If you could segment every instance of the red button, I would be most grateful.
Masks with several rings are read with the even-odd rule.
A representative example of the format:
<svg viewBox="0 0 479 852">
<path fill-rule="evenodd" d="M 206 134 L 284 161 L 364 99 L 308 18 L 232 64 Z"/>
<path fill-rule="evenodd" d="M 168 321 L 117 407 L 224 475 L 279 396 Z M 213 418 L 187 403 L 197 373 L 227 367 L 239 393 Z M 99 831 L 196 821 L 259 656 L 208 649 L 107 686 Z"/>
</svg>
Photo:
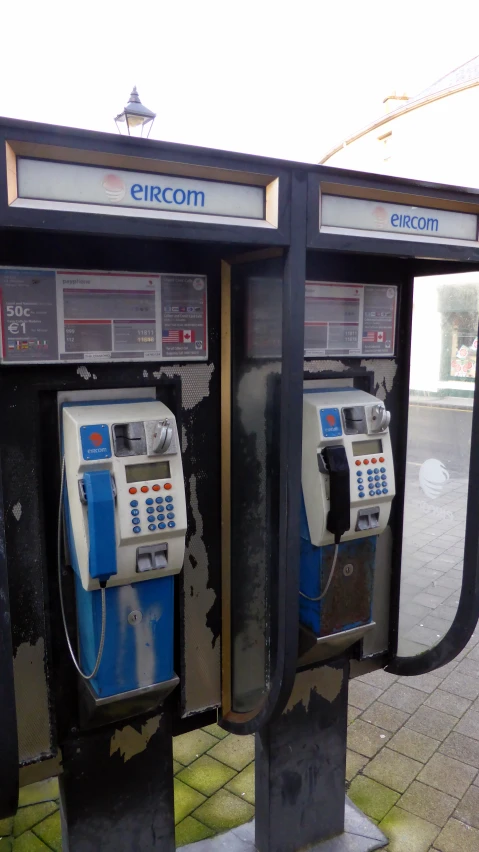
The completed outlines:
<svg viewBox="0 0 479 852">
<path fill-rule="evenodd" d="M 384 457 L 380 457 L 379 460 L 380 463 L 384 462 Z"/>
<path fill-rule="evenodd" d="M 135 494 L 137 493 L 137 489 L 136 487 L 132 487 L 129 489 L 129 493 L 131 494 Z"/>
<path fill-rule="evenodd" d="M 152 487 L 153 492 L 154 491 L 159 491 L 160 489 L 160 485 L 156 484 Z"/>
<path fill-rule="evenodd" d="M 358 460 L 354 463 L 358 466 L 362 465 L 361 464 L 361 461 L 359 460 Z"/>
<path fill-rule="evenodd" d="M 141 492 L 145 493 L 149 491 L 149 488 L 146 486 L 142 486 L 141 488 Z"/>
<path fill-rule="evenodd" d="M 376 464 L 377 463 L 377 459 L 376 458 L 372 458 L 371 461 L 372 464 Z"/>
<path fill-rule="evenodd" d="M 170 490 L 172 488 L 172 484 L 171 483 L 168 483 L 164 484 L 165 491 L 166 490 Z"/>
<path fill-rule="evenodd" d="M 368 465 L 369 464 L 369 460 L 368 459 L 364 459 L 363 462 L 364 465 Z"/>
<path fill-rule="evenodd" d="M 329 426 L 334 426 L 336 425 L 336 418 L 334 415 L 330 414 L 329 414 L 327 415 L 326 416 L 326 420 Z"/>
</svg>

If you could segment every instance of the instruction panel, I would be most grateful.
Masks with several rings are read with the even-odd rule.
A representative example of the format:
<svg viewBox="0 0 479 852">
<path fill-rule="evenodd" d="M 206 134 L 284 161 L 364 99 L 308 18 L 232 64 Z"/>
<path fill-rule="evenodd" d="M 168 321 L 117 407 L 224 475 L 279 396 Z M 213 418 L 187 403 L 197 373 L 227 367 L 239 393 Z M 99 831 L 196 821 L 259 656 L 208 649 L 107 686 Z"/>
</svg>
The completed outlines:
<svg viewBox="0 0 479 852">
<path fill-rule="evenodd" d="M 394 355 L 397 293 L 397 287 L 386 285 L 369 285 L 337 284 L 317 282 L 306 282 L 305 309 L 305 357 L 338 356 L 389 356 Z"/>
<path fill-rule="evenodd" d="M 207 282 L 205 276 L 197 275 L 69 271 L 0 268 L 1 359 L 5 363 L 25 363 L 79 361 L 179 360 L 186 361 L 208 359 L 207 311 Z"/>
<path fill-rule="evenodd" d="M 393 285 L 340 284 L 308 281 L 305 286 L 305 324 L 304 351 L 305 357 L 360 357 L 364 356 L 385 357 L 394 355 L 397 302 L 397 287 Z M 248 299 L 247 350 L 251 358 L 277 358 L 281 356 L 282 282 L 258 279 L 249 281 Z"/>
</svg>

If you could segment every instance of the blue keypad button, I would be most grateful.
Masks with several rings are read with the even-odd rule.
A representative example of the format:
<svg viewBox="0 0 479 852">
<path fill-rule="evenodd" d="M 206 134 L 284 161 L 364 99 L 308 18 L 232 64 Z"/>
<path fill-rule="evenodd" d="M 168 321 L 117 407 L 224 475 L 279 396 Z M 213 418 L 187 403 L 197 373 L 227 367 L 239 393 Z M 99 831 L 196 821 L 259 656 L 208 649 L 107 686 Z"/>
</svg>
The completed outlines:
<svg viewBox="0 0 479 852">
<path fill-rule="evenodd" d="M 167 518 L 169 519 L 173 519 L 175 516 L 173 512 L 168 512 L 167 514 Z"/>
<path fill-rule="evenodd" d="M 166 503 L 171 502 L 173 501 L 173 497 L 171 496 L 167 496 L 165 499 Z"/>
<path fill-rule="evenodd" d="M 380 480 L 380 476 L 379 475 L 375 475 L 374 477 L 374 481 L 376 481 L 376 482 Z"/>
<path fill-rule="evenodd" d="M 163 514 L 158 514 L 157 516 L 157 520 L 160 521 L 166 520 L 165 519 L 165 515 Z"/>
<path fill-rule="evenodd" d="M 136 525 L 141 522 L 138 516 L 134 516 L 131 518 L 131 522 L 135 525 Z"/>
<path fill-rule="evenodd" d="M 373 471 L 372 469 L 368 469 L 367 472 L 368 475 L 370 475 L 374 472 Z"/>
<path fill-rule="evenodd" d="M 168 527 L 170 528 L 174 528 L 176 525 L 174 521 L 169 521 L 168 523 Z"/>
<path fill-rule="evenodd" d="M 375 492 L 374 490 L 370 490 L 369 493 L 370 496 L 374 496 Z"/>
<path fill-rule="evenodd" d="M 364 486 L 359 484 L 358 489 L 359 492 L 364 491 Z"/>
<path fill-rule="evenodd" d="M 175 511 L 175 508 L 173 504 L 169 504 L 167 508 L 170 511 Z"/>
<path fill-rule="evenodd" d="M 378 468 L 374 468 L 374 473 L 377 474 L 379 473 L 379 469 Z"/>
<path fill-rule="evenodd" d="M 154 522 L 155 520 L 155 519 L 154 515 L 150 515 L 147 517 L 147 521 L 150 523 Z"/>
<path fill-rule="evenodd" d="M 382 490 L 383 494 L 387 494 L 388 493 L 388 489 L 387 488 L 383 488 Z"/>
<path fill-rule="evenodd" d="M 380 470 L 381 473 L 385 473 L 386 471 L 387 470 L 383 467 L 381 467 Z"/>
<path fill-rule="evenodd" d="M 362 473 L 361 471 L 357 471 L 356 474 L 359 478 L 360 477 Z"/>
<path fill-rule="evenodd" d="M 381 480 L 385 480 L 387 479 L 387 475 L 383 473 L 381 476 Z"/>
<path fill-rule="evenodd" d="M 362 493 L 359 493 L 359 497 L 362 498 L 366 497 L 365 496 L 364 492 L 360 492 Z"/>
<path fill-rule="evenodd" d="M 152 498 L 147 498 L 145 502 L 147 506 L 148 505 L 153 505 L 154 501 Z"/>
<path fill-rule="evenodd" d="M 381 494 L 381 490 L 379 489 L 377 489 L 375 493 L 377 494 L 375 495 L 379 495 Z"/>
<path fill-rule="evenodd" d="M 141 531 L 141 527 L 139 526 L 134 526 L 133 528 L 133 532 L 136 534 L 140 533 Z"/>
<path fill-rule="evenodd" d="M 163 530 L 164 529 L 166 528 L 166 524 L 164 523 L 160 523 L 159 525 L 158 523 L 158 528 Z"/>
<path fill-rule="evenodd" d="M 132 509 L 131 511 L 131 515 L 134 516 L 138 516 L 139 514 L 139 510 L 137 509 Z"/>
<path fill-rule="evenodd" d="M 151 531 L 155 531 L 156 530 L 156 526 L 153 522 L 153 524 L 149 524 L 148 528 L 150 532 Z"/>
<path fill-rule="evenodd" d="M 157 497 L 156 499 L 156 503 L 160 504 L 163 503 L 163 497 Z"/>
<path fill-rule="evenodd" d="M 373 482 L 373 476 L 368 476 L 368 482 Z"/>
<path fill-rule="evenodd" d="M 361 477 L 357 480 L 358 484 L 361 484 L 363 482 L 363 478 Z"/>
<path fill-rule="evenodd" d="M 135 507 L 139 506 L 138 505 L 138 501 L 137 500 L 134 500 L 130 501 L 130 506 Z"/>
</svg>

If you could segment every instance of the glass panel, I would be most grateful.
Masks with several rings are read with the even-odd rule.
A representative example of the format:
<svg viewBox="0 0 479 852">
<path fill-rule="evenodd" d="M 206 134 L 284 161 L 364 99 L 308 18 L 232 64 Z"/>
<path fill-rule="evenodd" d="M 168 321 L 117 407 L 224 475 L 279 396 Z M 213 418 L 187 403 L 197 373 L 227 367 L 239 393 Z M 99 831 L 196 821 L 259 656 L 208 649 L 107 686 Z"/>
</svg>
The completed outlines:
<svg viewBox="0 0 479 852">
<path fill-rule="evenodd" d="M 278 557 L 277 551 L 279 456 L 282 294 L 282 259 L 237 267 L 232 269 L 232 330 L 231 527 L 232 708 L 239 713 L 254 709 L 267 690 L 275 652 L 275 625 L 269 616 L 275 609 L 274 579 Z"/>
<path fill-rule="evenodd" d="M 466 512 L 479 311 L 479 272 L 415 279 L 414 289 L 408 435 L 399 632 L 399 656 L 416 655 L 435 645 L 449 629 L 456 614 L 462 580 Z"/>
</svg>

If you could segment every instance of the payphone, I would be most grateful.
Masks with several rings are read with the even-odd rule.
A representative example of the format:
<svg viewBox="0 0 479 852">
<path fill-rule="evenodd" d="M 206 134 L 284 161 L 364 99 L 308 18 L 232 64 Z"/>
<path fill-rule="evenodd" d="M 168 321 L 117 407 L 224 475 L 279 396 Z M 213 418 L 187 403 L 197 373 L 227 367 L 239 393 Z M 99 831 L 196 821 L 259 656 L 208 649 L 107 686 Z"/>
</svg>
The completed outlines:
<svg viewBox="0 0 479 852">
<path fill-rule="evenodd" d="M 354 387 L 304 391 L 303 418 L 301 553 L 300 588 L 300 619 L 305 645 L 315 644 L 323 657 L 356 641 L 373 625 L 371 615 L 375 560 L 376 538 L 386 528 L 395 491 L 394 471 L 389 426 L 390 416 L 381 400 Z"/>
<path fill-rule="evenodd" d="M 186 510 L 182 463 L 178 432 L 174 415 L 161 401 L 64 402 L 61 409 L 62 453 L 62 477 L 59 523 L 59 564 L 60 568 L 61 522 L 64 513 L 68 547 L 68 560 L 74 569 L 80 658 L 78 663 L 69 639 L 70 651 L 78 671 L 88 683 L 95 703 L 105 703 L 146 690 L 163 698 L 179 683 L 173 668 L 173 613 L 174 575 L 180 572 L 183 566 L 186 528 Z"/>
</svg>

